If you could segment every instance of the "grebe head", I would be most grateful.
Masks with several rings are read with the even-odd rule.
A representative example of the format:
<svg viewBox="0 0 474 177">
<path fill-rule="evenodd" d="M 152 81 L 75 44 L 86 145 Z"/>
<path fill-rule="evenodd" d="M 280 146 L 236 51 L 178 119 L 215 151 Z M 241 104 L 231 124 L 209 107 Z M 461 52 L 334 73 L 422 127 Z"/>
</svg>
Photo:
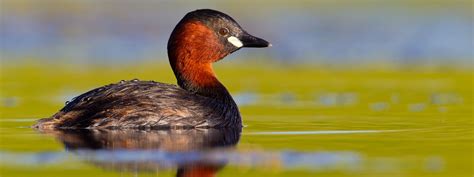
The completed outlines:
<svg viewBox="0 0 474 177">
<path fill-rule="evenodd" d="M 209 9 L 200 9 L 188 13 L 178 24 L 173 31 L 168 44 L 168 52 L 182 52 L 196 50 L 204 54 L 218 55 L 211 57 L 206 57 L 192 58 L 198 60 L 202 60 L 209 59 L 214 62 L 243 47 L 266 47 L 270 46 L 270 43 L 260 38 L 250 35 L 243 29 L 240 26 L 233 18 L 228 15 L 218 11 Z M 185 47 L 186 51 L 169 51 L 180 49 L 180 46 Z M 208 61 L 202 61 L 205 62 L 210 62 Z"/>
<path fill-rule="evenodd" d="M 184 16 L 174 29 L 168 42 L 168 54 L 171 66 L 178 81 L 178 85 L 187 90 L 209 96 L 212 91 L 222 86 L 215 77 L 211 64 L 223 58 L 227 55 L 236 51 L 244 47 L 256 47 L 258 48 L 271 46 L 270 43 L 262 39 L 251 35 L 241 28 L 239 24 L 231 17 L 219 11 L 208 9 L 202 9 L 190 12 Z"/>
</svg>

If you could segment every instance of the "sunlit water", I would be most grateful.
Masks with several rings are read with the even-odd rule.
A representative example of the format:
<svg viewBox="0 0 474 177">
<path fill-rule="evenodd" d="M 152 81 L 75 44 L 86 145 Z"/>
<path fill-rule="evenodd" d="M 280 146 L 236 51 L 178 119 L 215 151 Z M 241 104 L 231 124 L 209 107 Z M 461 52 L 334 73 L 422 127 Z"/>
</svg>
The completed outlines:
<svg viewBox="0 0 474 177">
<path fill-rule="evenodd" d="M 96 80 L 96 74 L 79 75 L 76 84 L 67 86 L 69 76 L 67 70 L 65 76 L 59 76 L 43 71 L 37 73 L 39 78 L 50 78 L 50 84 L 43 84 L 19 73 L 23 70 L 9 70 L 18 77 L 14 80 L 2 79 L 0 130 L 0 176 L 170 176 L 195 174 L 202 176 L 213 174 L 220 176 L 436 176 L 473 176 L 472 87 L 468 84 L 472 79 L 470 73 L 442 74 L 391 73 L 387 74 L 333 73 L 324 74 L 302 69 L 295 72 L 275 69 L 266 73 L 275 77 L 256 76 L 253 80 L 246 80 L 252 72 L 245 72 L 237 77 L 228 74 L 231 91 L 240 106 L 245 126 L 242 130 L 197 130 L 99 131 L 95 130 L 40 132 L 29 128 L 38 118 L 51 115 L 61 107 L 61 103 L 90 88 L 119 80 L 115 78 L 104 81 Z M 279 80 L 289 81 L 287 75 L 293 75 L 292 82 L 280 84 Z M 111 72 L 117 78 L 128 78 L 122 75 Z M 138 78 L 150 78 L 146 74 Z M 227 73 L 238 73 L 230 69 Z M 167 80 L 157 78 L 153 80 Z"/>
</svg>

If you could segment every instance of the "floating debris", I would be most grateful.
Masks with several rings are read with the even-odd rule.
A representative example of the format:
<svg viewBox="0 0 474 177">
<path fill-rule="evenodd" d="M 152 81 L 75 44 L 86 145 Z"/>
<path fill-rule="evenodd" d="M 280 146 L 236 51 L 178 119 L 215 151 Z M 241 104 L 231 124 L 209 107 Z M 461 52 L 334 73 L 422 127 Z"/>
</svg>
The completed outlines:
<svg viewBox="0 0 474 177">
<path fill-rule="evenodd" d="M 376 102 L 378 103 L 373 103 L 369 105 L 370 109 L 373 111 L 379 112 L 382 111 L 388 110 L 389 106 L 389 104 L 385 102 Z"/>
<path fill-rule="evenodd" d="M 439 107 L 438 110 L 439 112 L 444 113 L 448 111 L 449 110 L 445 107 Z"/>
<path fill-rule="evenodd" d="M 431 156 L 433 157 L 428 157 L 425 161 L 425 170 L 431 172 L 439 172 L 443 170 L 445 165 L 445 162 L 443 158 L 438 156 Z"/>
<path fill-rule="evenodd" d="M 242 92 L 234 95 L 233 97 L 235 101 L 238 105 L 250 105 L 255 104 L 257 103 L 259 99 L 259 95 L 257 93 L 253 92 Z"/>
<path fill-rule="evenodd" d="M 417 103 L 413 104 L 409 104 L 408 106 L 408 110 L 411 112 L 419 112 L 423 111 L 426 107 L 426 104 L 422 103 Z"/>
<path fill-rule="evenodd" d="M 391 103 L 398 104 L 400 101 L 400 94 L 398 93 L 393 93 L 393 95 L 392 93 L 390 97 Z"/>
<path fill-rule="evenodd" d="M 456 94 L 450 93 L 433 93 L 430 98 L 431 104 L 437 105 L 441 105 L 456 104 L 462 103 L 462 98 Z"/>
<path fill-rule="evenodd" d="M 324 106 L 336 106 L 338 101 L 338 95 L 335 93 L 325 93 L 327 94 L 323 94 L 318 97 L 318 103 Z"/>
<path fill-rule="evenodd" d="M 343 106 L 354 105 L 358 103 L 358 96 L 356 93 L 348 92 L 340 93 L 328 92 L 330 93 L 325 93 L 318 96 L 318 100 L 317 98 L 319 104 L 325 106 Z"/>
<path fill-rule="evenodd" d="M 295 94 L 290 92 L 288 92 L 280 94 L 280 102 L 284 103 L 285 104 L 291 104 L 295 102 L 296 100 L 296 96 Z"/>
<path fill-rule="evenodd" d="M 340 94 L 338 100 L 339 104 L 346 106 L 350 105 L 354 105 L 358 103 L 358 97 L 357 93 L 348 92 Z"/>
<path fill-rule="evenodd" d="M 0 99 L 3 107 L 15 107 L 19 105 L 19 98 L 17 97 L 5 97 Z"/>
</svg>

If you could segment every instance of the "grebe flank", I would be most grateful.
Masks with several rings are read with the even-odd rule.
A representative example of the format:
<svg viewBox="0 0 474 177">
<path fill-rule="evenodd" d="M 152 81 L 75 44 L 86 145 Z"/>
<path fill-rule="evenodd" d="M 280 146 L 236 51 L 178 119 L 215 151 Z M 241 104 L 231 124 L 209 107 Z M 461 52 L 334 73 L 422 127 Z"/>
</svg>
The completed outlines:
<svg viewBox="0 0 474 177">
<path fill-rule="evenodd" d="M 76 97 L 50 118 L 41 119 L 32 127 L 40 129 L 75 129 L 80 128 L 103 129 L 125 129 L 129 128 L 150 129 L 175 128 L 197 128 L 242 127 L 242 122 L 238 108 L 228 91 L 217 79 L 212 68 L 212 63 L 219 60 L 243 47 L 267 47 L 271 44 L 262 39 L 252 36 L 242 29 L 236 21 L 229 16 L 219 11 L 207 9 L 202 9 L 187 13 L 176 26 L 172 32 L 168 42 L 168 55 L 170 64 L 175 75 L 179 86 L 151 81 L 141 81 L 137 80 L 123 81 L 94 89 Z"/>
</svg>

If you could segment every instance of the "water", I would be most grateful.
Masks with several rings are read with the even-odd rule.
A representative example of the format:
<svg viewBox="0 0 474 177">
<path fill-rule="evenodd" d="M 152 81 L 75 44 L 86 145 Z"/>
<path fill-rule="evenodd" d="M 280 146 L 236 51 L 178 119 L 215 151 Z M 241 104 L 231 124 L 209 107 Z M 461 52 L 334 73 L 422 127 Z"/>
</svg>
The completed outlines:
<svg viewBox="0 0 474 177">
<path fill-rule="evenodd" d="M 185 130 L 163 131 L 85 131 L 48 132 L 41 134 L 25 126 L 32 125 L 31 119 L 3 119 L 2 124 L 2 139 L 11 142 L 14 138 L 16 145 L 2 144 L 1 158 L 2 174 L 9 176 L 19 176 L 42 175 L 46 176 L 77 175 L 75 171 L 85 172 L 97 175 L 104 175 L 115 176 L 119 174 L 127 176 L 151 176 L 163 173 L 171 176 L 179 171 L 198 173 L 206 170 L 224 176 L 234 176 L 264 174 L 275 176 L 291 176 L 295 175 L 310 176 L 322 174 L 329 176 L 376 176 L 382 174 L 386 176 L 429 176 L 433 175 L 446 176 L 457 175 L 461 176 L 471 174 L 472 159 L 465 158 L 472 154 L 472 129 L 449 125 L 437 126 L 405 125 L 419 128 L 407 128 L 379 130 L 361 128 L 381 128 L 389 126 L 366 125 L 356 122 L 352 124 L 357 130 L 262 131 L 256 130 L 250 124 L 241 133 L 237 130 Z M 286 128 L 281 123 L 267 123 L 268 126 L 280 126 L 289 130 L 301 124 L 290 123 Z M 331 121 L 319 123 L 327 127 L 339 127 L 335 124 L 329 125 Z M 391 122 L 399 126 L 407 123 Z M 363 119 L 369 120 L 377 117 L 367 117 Z"/>
<path fill-rule="evenodd" d="M 135 77 L 145 80 L 158 80 L 172 83 L 172 76 L 155 75 L 156 67 L 139 66 L 141 73 L 125 74 L 133 69 L 114 70 L 105 68 L 89 70 L 85 72 L 74 72 L 65 67 L 56 70 L 64 74 L 57 75 L 48 68 L 36 67 L 4 68 L 2 74 L 15 75 L 13 80 L 2 76 L 0 101 L 0 176 L 174 176 L 178 173 L 183 174 L 230 176 L 448 176 L 473 176 L 472 85 L 466 84 L 472 81 L 472 71 L 440 71 L 435 70 L 401 71 L 338 71 L 300 67 L 296 69 L 277 67 L 261 70 L 246 66 L 220 66 L 217 71 L 239 103 L 245 126 L 242 130 L 229 129 L 167 130 L 144 131 L 96 130 L 38 132 L 28 127 L 38 118 L 50 115 L 79 93 L 94 87 Z M 101 80 L 96 73 L 106 73 L 110 80 Z M 30 77 L 49 78 L 44 81 Z"/>
</svg>

